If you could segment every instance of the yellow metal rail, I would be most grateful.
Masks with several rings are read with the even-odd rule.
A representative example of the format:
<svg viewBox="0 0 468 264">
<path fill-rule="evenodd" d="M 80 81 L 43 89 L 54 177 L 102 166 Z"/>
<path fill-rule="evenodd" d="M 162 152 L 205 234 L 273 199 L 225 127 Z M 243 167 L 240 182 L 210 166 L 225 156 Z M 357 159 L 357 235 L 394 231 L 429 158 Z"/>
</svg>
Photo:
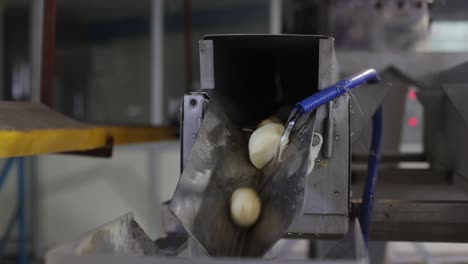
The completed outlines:
<svg viewBox="0 0 468 264">
<path fill-rule="evenodd" d="M 112 137 L 114 145 L 141 143 L 175 139 L 176 137 L 176 129 L 172 127 L 100 126 L 92 126 L 81 123 L 64 116 L 46 107 L 39 104 L 8 102 L 0 102 L 0 158 L 45 154 L 63 152 L 85 151 L 100 148 L 105 146 L 109 137 Z"/>
<path fill-rule="evenodd" d="M 175 129 L 168 127 L 89 127 L 91 128 L 71 129 L 48 129 L 24 131 L 7 131 L 9 130 L 0 131 L 0 158 L 20 156 L 27 156 L 52 153 L 90 150 L 106 146 L 107 137 L 111 136 L 115 145 L 138 143 L 151 142 L 175 139 L 176 137 Z"/>
</svg>

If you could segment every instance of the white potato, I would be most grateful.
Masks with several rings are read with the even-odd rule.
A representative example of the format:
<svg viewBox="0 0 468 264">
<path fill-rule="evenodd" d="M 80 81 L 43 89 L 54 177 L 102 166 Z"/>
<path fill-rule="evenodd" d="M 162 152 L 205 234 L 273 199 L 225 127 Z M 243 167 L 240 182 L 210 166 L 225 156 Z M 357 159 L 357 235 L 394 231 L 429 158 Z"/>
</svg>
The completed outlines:
<svg viewBox="0 0 468 264">
<path fill-rule="evenodd" d="M 275 116 L 272 116 L 268 117 L 269 118 L 263 120 L 259 123 L 257 127 L 258 127 L 258 128 L 268 124 L 275 123 L 279 124 L 282 122 Z"/>
<path fill-rule="evenodd" d="M 249 227 L 256 223 L 260 215 L 261 209 L 261 203 L 258 195 L 255 190 L 251 188 L 244 187 L 238 189 L 234 191 L 231 197 L 231 201 L 230 208 L 231 217 L 235 224 L 241 227 Z"/>
<path fill-rule="evenodd" d="M 269 162 L 273 159 L 278 148 L 282 135 L 284 131 L 284 126 L 280 124 L 271 123 L 260 127 L 253 132 L 249 140 L 248 148 L 249 150 L 249 156 L 252 163 L 256 168 L 261 169 Z"/>
</svg>

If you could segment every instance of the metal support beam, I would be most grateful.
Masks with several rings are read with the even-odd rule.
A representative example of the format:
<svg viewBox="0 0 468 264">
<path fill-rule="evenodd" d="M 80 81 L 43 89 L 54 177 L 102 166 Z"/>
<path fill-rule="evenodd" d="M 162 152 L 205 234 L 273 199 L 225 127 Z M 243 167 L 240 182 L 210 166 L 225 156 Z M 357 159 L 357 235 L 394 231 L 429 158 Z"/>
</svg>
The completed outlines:
<svg viewBox="0 0 468 264">
<path fill-rule="evenodd" d="M 31 12 L 30 23 L 30 53 L 30 101 L 35 102 L 41 102 L 41 81 L 42 63 L 43 29 L 44 5 L 44 0 L 35 0 L 30 2 L 31 6 L 30 8 Z M 41 257 L 43 253 L 42 248 L 40 230 L 41 225 L 39 211 L 39 184 L 37 167 L 38 169 L 38 158 L 35 157 L 30 158 L 28 164 L 29 170 L 29 197 L 30 219 L 35 221 L 30 221 L 31 241 L 34 257 Z"/>
<path fill-rule="evenodd" d="M 468 201 L 413 201 L 391 200 L 375 200 L 370 235 L 372 240 L 407 241 L 418 241 L 459 242 L 468 242 L 468 230 L 466 227 L 468 224 Z M 360 201 L 352 201 L 352 215 L 355 216 L 359 215 Z"/>
<path fill-rule="evenodd" d="M 43 30 L 43 18 L 44 0 L 33 0 L 35 1 L 30 1 L 31 5 L 30 32 L 30 48 L 31 78 L 30 82 L 31 88 L 31 100 L 34 102 L 40 102 L 40 95 L 41 73 L 42 48 Z"/>
<path fill-rule="evenodd" d="M 53 103 L 53 89 L 54 75 L 55 53 L 56 25 L 56 0 L 45 0 L 44 3 L 43 25 L 42 52 L 41 83 L 41 91 L 40 95 L 42 103 L 51 107 Z"/>
<path fill-rule="evenodd" d="M 270 0 L 270 9 L 269 14 L 270 18 L 269 25 L 270 23 L 269 32 L 271 34 L 281 34 L 282 24 L 282 0 Z"/>
<path fill-rule="evenodd" d="M 150 100 L 151 110 L 151 124 L 156 125 L 160 125 L 163 121 L 164 117 L 163 82 L 163 49 L 164 15 L 164 0 L 152 0 L 151 29 L 151 96 Z"/>
<path fill-rule="evenodd" d="M 150 49 L 151 55 L 150 86 L 150 105 L 151 109 L 150 116 L 150 122 L 154 125 L 159 125 L 163 123 L 164 119 L 164 99 L 163 86 L 164 82 L 163 77 L 163 69 L 164 57 L 163 53 L 164 33 L 164 0 L 151 0 L 151 36 Z M 162 235 L 162 226 L 159 212 L 161 211 L 161 200 L 159 195 L 160 185 L 160 180 L 157 174 L 158 170 L 157 164 L 154 163 L 157 161 L 158 150 L 156 146 L 151 146 L 148 157 L 148 185 L 150 206 L 147 211 L 152 212 L 150 221 L 152 224 L 151 230 L 149 230 L 150 235 L 153 239 Z"/>
<path fill-rule="evenodd" d="M 17 193 L 18 213 L 17 217 L 18 225 L 18 253 L 19 259 L 18 264 L 26 264 L 28 260 L 27 259 L 27 247 L 28 241 L 27 243 L 26 222 L 26 202 L 25 197 L 26 193 L 25 186 L 25 159 L 26 158 L 22 157 L 17 159 L 18 166 L 17 185 Z"/>
<path fill-rule="evenodd" d="M 4 19 L 5 21 L 4 14 L 5 10 L 6 6 L 7 6 L 6 1 L 1 1 L 0 4 L 0 91 L 2 91 L 2 93 L 0 93 L 0 99 L 4 100 L 3 95 L 3 94 L 5 90 L 4 84 L 5 84 L 4 72 L 5 62 L 5 36 Z"/>
</svg>

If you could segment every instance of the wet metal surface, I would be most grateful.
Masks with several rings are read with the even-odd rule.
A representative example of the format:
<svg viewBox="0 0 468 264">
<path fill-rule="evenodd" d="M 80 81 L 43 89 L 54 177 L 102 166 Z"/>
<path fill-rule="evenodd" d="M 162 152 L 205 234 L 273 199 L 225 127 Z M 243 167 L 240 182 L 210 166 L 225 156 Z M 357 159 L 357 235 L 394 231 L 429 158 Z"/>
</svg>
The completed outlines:
<svg viewBox="0 0 468 264">
<path fill-rule="evenodd" d="M 244 131 L 230 120 L 224 112 L 220 102 L 215 100 L 209 105 L 190 156 L 187 162 L 171 202 L 170 207 L 174 214 L 180 219 L 184 226 L 191 234 L 205 249 L 209 255 L 218 256 L 261 256 L 279 239 L 283 236 L 297 214 L 301 211 L 304 198 L 304 189 L 308 165 L 308 161 L 315 118 L 315 114 L 307 115 L 301 120 L 301 124 L 305 125 L 303 130 L 291 141 L 284 151 L 281 163 L 270 162 L 262 172 L 256 169 L 250 162 L 248 155 L 248 138 Z M 229 212 L 229 200 L 233 191 L 242 186 L 257 187 L 262 203 L 262 211 L 259 221 L 252 227 L 248 229 L 239 228 L 231 220 Z"/>
</svg>

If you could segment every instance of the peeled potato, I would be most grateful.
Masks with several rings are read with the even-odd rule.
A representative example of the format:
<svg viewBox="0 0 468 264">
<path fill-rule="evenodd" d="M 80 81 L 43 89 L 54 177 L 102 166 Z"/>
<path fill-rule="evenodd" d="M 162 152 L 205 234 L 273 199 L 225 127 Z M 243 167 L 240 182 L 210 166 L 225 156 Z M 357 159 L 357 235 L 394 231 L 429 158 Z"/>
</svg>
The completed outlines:
<svg viewBox="0 0 468 264">
<path fill-rule="evenodd" d="M 231 201 L 230 208 L 231 217 L 235 224 L 241 227 L 249 227 L 256 223 L 260 215 L 261 209 L 261 203 L 259 197 L 257 193 L 254 189 L 250 188 L 243 187 L 238 189 L 234 191 L 231 197 Z"/>
<path fill-rule="evenodd" d="M 272 116 L 268 117 L 269 118 L 263 120 L 259 123 L 258 128 L 268 124 L 275 123 L 279 124 L 282 122 L 275 116 Z"/>
<path fill-rule="evenodd" d="M 249 140 L 248 148 L 249 150 L 249 156 L 252 163 L 256 168 L 261 169 L 270 161 L 272 160 L 278 148 L 282 135 L 284 131 L 284 126 L 280 124 L 271 123 L 260 127 L 254 131 Z"/>
</svg>

